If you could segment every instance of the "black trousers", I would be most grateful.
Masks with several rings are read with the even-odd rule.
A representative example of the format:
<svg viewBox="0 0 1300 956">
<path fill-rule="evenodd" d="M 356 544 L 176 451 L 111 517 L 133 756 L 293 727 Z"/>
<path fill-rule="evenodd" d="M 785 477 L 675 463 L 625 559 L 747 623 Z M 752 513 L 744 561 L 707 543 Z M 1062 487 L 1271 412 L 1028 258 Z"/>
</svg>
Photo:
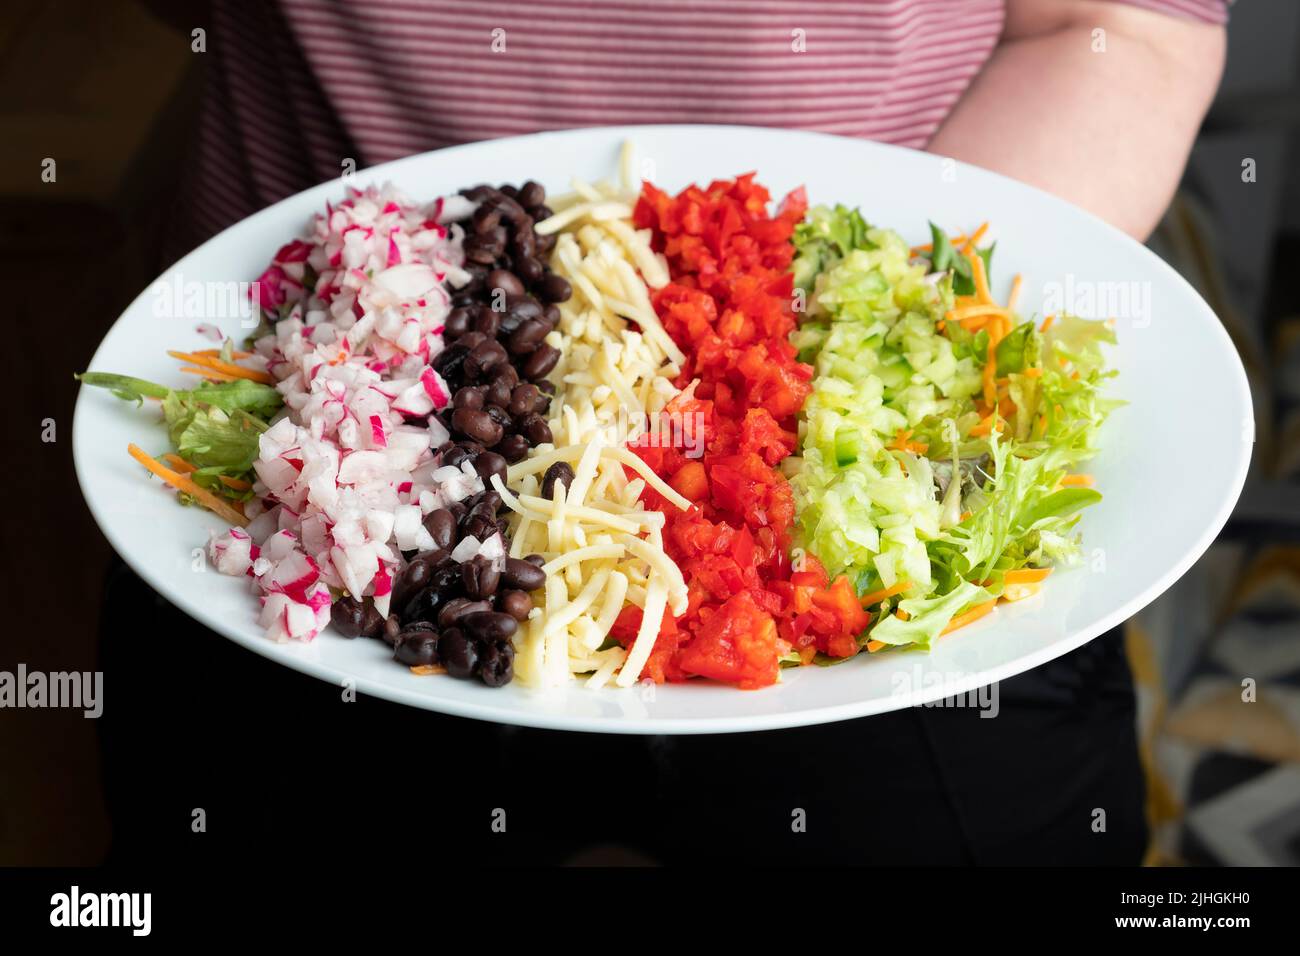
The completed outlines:
<svg viewBox="0 0 1300 956">
<path fill-rule="evenodd" d="M 1132 683 L 1117 631 L 999 687 L 999 716 L 988 720 L 969 708 L 920 708 L 816 727 L 751 734 L 669 738 L 577 734 L 506 727 L 433 714 L 364 697 L 343 703 L 340 688 L 286 670 L 204 629 L 163 601 L 120 564 L 109 575 L 103 611 L 104 715 L 99 719 L 105 788 L 114 833 L 108 861 L 181 865 L 338 859 L 456 865 L 470 863 L 562 863 L 602 845 L 626 848 L 638 858 L 667 863 L 1048 864 L 1138 864 L 1145 846 L 1144 789 L 1137 753 Z"/>
</svg>

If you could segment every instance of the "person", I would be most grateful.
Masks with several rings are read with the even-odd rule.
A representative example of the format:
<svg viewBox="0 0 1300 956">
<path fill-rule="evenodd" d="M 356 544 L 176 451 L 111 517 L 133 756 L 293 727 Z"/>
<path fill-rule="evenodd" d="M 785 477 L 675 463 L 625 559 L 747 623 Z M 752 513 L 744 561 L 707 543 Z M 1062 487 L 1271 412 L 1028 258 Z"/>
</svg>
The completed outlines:
<svg viewBox="0 0 1300 956">
<path fill-rule="evenodd" d="M 216 1 L 207 27 L 205 92 L 173 245 L 178 253 L 272 202 L 348 170 L 454 144 L 548 129 L 630 123 L 742 123 L 829 132 L 915 147 L 991 169 L 1060 195 L 1144 240 L 1168 204 L 1223 67 L 1227 5 L 1223 0 L 819 0 L 672 0 L 651 6 L 626 0 L 335 5 L 296 0 L 253 6 Z M 240 709 L 208 717 L 208 741 L 229 740 L 211 764 L 263 771 L 292 792 L 317 785 L 303 780 L 320 760 L 343 761 L 325 806 L 384 805 L 399 825 L 481 812 L 481 801 L 522 808 L 524 837 L 490 849 L 494 859 L 568 859 L 601 842 L 634 849 L 645 859 L 947 863 L 1139 863 L 1146 840 L 1133 689 L 1118 631 L 1001 685 L 997 720 L 956 707 L 920 708 L 819 727 L 724 737 L 623 739 L 496 728 L 380 706 L 338 715 L 298 678 L 222 649 L 212 636 L 181 652 L 202 656 L 208 681 L 258 681 Z M 129 756 L 108 768 L 120 838 L 157 827 L 130 792 Z M 120 575 L 106 601 L 106 657 L 136 654 L 112 621 L 139 606 L 141 586 Z M 296 760 L 250 743 L 275 718 L 294 726 Z M 407 754 L 438 754 L 439 772 L 398 769 Z M 180 791 L 213 790 L 224 775 L 211 767 Z M 457 845 L 479 854 L 488 843 L 459 834 Z"/>
</svg>

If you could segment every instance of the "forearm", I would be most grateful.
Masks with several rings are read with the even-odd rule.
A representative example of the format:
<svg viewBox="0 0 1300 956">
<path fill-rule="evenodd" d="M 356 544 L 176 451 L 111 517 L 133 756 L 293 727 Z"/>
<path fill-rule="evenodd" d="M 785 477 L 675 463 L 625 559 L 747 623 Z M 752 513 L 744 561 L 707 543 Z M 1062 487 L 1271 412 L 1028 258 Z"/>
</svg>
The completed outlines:
<svg viewBox="0 0 1300 956">
<path fill-rule="evenodd" d="M 1177 185 L 1200 122 L 1214 94 L 1223 65 L 1225 29 L 1112 3 L 1077 0 L 1011 0 L 1002 40 L 992 58 L 927 148 L 932 152 L 997 171 L 1056 194 L 1092 212 L 1143 240 L 1160 219 Z M 1105 30 L 1105 52 L 1094 52 L 1095 29 Z"/>
</svg>

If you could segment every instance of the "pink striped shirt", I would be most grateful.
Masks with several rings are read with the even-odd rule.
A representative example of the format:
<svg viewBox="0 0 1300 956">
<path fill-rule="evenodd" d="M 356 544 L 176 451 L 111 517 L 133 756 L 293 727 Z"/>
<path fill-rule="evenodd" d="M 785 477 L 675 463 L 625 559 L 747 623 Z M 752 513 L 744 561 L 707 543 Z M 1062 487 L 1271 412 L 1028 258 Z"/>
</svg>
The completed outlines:
<svg viewBox="0 0 1300 956">
<path fill-rule="evenodd" d="M 340 174 L 349 158 L 357 168 L 448 145 L 550 129 L 629 123 L 743 123 L 837 133 L 922 148 L 991 55 L 1004 24 L 1004 0 L 597 0 L 458 0 L 370 0 L 366 3 L 279 0 L 278 4 L 238 4 L 217 0 L 213 5 L 207 83 L 186 194 L 192 232 L 177 238 L 178 252 L 272 202 Z M 1125 0 L 1139 6 L 1220 23 L 1226 18 L 1226 0 Z"/>
</svg>

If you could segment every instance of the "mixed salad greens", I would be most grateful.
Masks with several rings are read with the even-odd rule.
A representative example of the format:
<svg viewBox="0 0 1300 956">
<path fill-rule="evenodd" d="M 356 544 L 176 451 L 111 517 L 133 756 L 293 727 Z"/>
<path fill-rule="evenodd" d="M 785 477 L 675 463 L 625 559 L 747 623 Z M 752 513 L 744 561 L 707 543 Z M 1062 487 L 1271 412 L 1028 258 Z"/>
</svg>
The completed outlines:
<svg viewBox="0 0 1300 956">
<path fill-rule="evenodd" d="M 237 524 L 244 524 L 242 504 L 253 498 L 254 464 L 259 455 L 259 439 L 283 404 L 282 394 L 266 380 L 265 373 L 236 364 L 236 359 L 248 357 L 248 353 L 236 352 L 230 339 L 220 348 L 191 353 L 171 353 L 189 364 L 182 369 L 205 377 L 193 389 L 175 389 L 138 378 L 114 373 L 87 372 L 75 377 L 83 384 L 107 389 L 122 400 L 143 404 L 146 399 L 158 401 L 169 436 L 169 451 L 154 458 L 132 445 L 129 452 L 148 469 L 177 487 L 183 504 L 199 503 Z"/>
<path fill-rule="evenodd" d="M 799 456 L 786 462 L 799 513 L 797 544 L 818 557 L 831 575 L 850 574 L 860 595 L 880 595 L 881 614 L 861 640 L 875 647 L 908 644 L 928 646 L 962 611 L 984 613 L 999 598 L 1027 596 L 1055 564 L 1076 561 L 1080 545 L 1072 530 L 1083 508 L 1101 499 L 1086 476 L 1070 475 L 1071 468 L 1095 453 L 1097 429 L 1118 402 L 1103 396 L 1103 346 L 1116 340 L 1107 323 L 1057 315 L 1036 325 L 993 301 L 988 283 L 994 247 L 977 248 L 978 235 L 953 240 L 933 225 L 930 245 L 913 250 L 894 232 L 870 226 L 856 209 L 815 207 L 795 231 L 794 281 L 807 297 L 807 313 L 795 337 L 801 359 L 814 365 L 813 392 L 804 407 Z"/>
</svg>

